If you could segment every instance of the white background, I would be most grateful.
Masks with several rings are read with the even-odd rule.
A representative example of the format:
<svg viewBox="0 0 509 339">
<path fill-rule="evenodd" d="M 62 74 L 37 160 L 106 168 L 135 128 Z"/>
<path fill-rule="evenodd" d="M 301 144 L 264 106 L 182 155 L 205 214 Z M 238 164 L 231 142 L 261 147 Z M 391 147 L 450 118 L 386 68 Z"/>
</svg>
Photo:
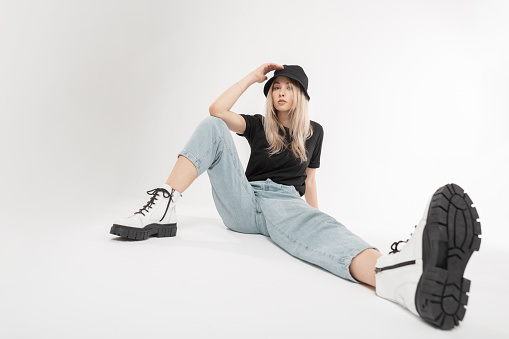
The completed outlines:
<svg viewBox="0 0 509 339">
<path fill-rule="evenodd" d="M 139 210 L 149 197 L 144 192 L 164 183 L 183 145 L 219 94 L 264 62 L 302 65 L 309 78 L 311 119 L 322 124 L 325 134 L 320 167 L 317 171 L 319 208 L 386 253 L 391 242 L 406 239 L 419 219 L 430 195 L 443 184 L 455 182 L 468 192 L 480 213 L 483 230 L 482 247 L 471 264 L 484 268 L 468 278 L 485 281 L 486 297 L 501 298 L 496 288 L 506 281 L 508 223 L 509 153 L 509 4 L 504 1 L 225 1 L 0 1 L 0 145 L 2 160 L 0 181 L 1 229 L 5 242 L 0 249 L 4 299 L 0 311 L 13 325 L 4 330 L 40 336 L 52 333 L 43 304 L 54 298 L 39 299 L 36 327 L 22 331 L 25 308 L 16 295 L 35 286 L 34 281 L 57 281 L 63 273 L 56 264 L 51 274 L 41 267 L 72 256 L 98 263 L 110 254 L 137 258 L 126 247 L 149 248 L 158 242 L 168 248 L 158 253 L 162 259 L 172 254 L 183 268 L 199 256 L 215 256 L 232 236 L 241 243 L 220 260 L 238 260 L 244 270 L 259 269 L 256 282 L 274 274 L 283 266 L 262 261 L 258 253 L 266 243 L 262 238 L 227 233 L 214 208 L 207 175 L 203 175 L 186 191 L 179 205 L 179 239 L 155 239 L 134 245 L 112 240 L 108 232 L 113 220 Z M 253 84 L 232 108 L 236 113 L 261 114 L 264 105 L 263 84 Z M 196 251 L 172 248 L 186 245 L 185 223 L 211 224 L 206 233 L 189 233 L 207 245 Z M 199 327 L 192 333 L 238 337 L 238 332 Z M 244 138 L 233 136 L 245 167 L 250 149 Z M 271 247 L 263 248 L 290 265 L 308 266 Z M 235 257 L 251 242 L 250 263 Z M 172 333 L 170 327 L 152 327 L 153 337 Z M 98 282 L 105 271 L 89 271 L 88 278 Z M 200 278 L 218 288 L 223 285 L 204 273 Z M 106 299 L 110 292 L 99 283 L 93 288 Z M 332 279 L 340 290 L 343 283 L 333 276 L 322 275 L 315 279 Z M 492 312 L 488 303 L 477 306 L 479 314 Z M 110 276 L 121 284 L 131 284 L 122 274 Z M 491 329 L 505 330 L 499 323 L 483 324 Z M 79 322 L 67 321 L 68 329 L 77 330 Z M 225 267 L 214 261 L 209 264 L 220 272 Z M 326 305 L 328 316 L 338 307 L 352 307 Z M 69 272 L 84 272 L 66 262 Z M 95 245 L 101 256 L 88 257 Z M 274 334 L 282 331 L 276 321 L 272 326 Z M 286 327 L 289 338 L 299 335 Z M 100 332 L 81 332 L 85 335 L 100 336 Z M 65 309 L 76 311 L 76 302 Z M 210 240 L 225 235 L 219 243 Z M 68 314 L 60 309 L 55 317 Z M 144 273 L 154 279 L 152 269 Z M 132 323 L 129 313 L 123 321 Z M 80 299 L 85 306 L 90 297 Z M 301 335 L 316 333 L 300 330 Z M 147 267 L 141 260 L 137 267 Z"/>
</svg>

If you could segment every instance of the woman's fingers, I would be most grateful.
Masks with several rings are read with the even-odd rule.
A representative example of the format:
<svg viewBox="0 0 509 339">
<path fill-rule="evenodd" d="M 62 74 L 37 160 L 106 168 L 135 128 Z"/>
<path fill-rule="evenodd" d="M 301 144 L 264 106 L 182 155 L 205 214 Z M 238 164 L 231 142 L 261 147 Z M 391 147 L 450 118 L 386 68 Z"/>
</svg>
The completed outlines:
<svg viewBox="0 0 509 339">
<path fill-rule="evenodd" d="M 267 80 L 269 78 L 265 75 L 271 71 L 285 68 L 283 66 L 275 63 L 266 63 L 257 68 L 252 74 L 254 74 L 257 82 L 261 83 Z"/>
<path fill-rule="evenodd" d="M 274 63 L 267 63 L 265 69 L 266 70 L 265 74 L 269 72 L 275 70 L 281 69 L 285 68 L 281 65 Z"/>
</svg>

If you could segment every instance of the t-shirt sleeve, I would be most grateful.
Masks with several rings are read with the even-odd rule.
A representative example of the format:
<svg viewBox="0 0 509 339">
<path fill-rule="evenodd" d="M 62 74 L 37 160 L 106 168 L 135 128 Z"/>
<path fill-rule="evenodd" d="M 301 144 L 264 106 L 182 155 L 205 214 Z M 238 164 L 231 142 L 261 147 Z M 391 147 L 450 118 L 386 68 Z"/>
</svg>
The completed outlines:
<svg viewBox="0 0 509 339">
<path fill-rule="evenodd" d="M 237 133 L 237 135 L 245 137 L 248 141 L 250 141 L 256 133 L 257 127 L 257 119 L 260 120 L 261 116 L 256 115 L 240 114 L 244 119 L 246 123 L 246 128 L 243 134 L 241 134 Z"/>
<path fill-rule="evenodd" d="M 312 156 L 310 162 L 308 166 L 310 168 L 319 168 L 320 166 L 320 160 L 322 145 L 324 132 L 322 126 L 318 124 L 317 123 L 314 127 L 314 133 L 317 133 L 317 139 Z"/>
<path fill-rule="evenodd" d="M 254 126 L 254 117 L 250 115 L 244 114 L 240 114 L 244 119 L 246 124 L 246 128 L 243 134 L 236 133 L 237 135 L 242 136 L 249 140 L 249 139 L 252 134 L 252 129 Z"/>
</svg>

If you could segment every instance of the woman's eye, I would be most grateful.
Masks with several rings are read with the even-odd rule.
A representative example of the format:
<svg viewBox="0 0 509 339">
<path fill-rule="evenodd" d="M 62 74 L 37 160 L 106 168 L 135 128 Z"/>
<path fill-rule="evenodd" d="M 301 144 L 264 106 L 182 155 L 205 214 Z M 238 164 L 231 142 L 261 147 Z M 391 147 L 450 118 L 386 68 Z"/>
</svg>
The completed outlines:
<svg viewBox="0 0 509 339">
<path fill-rule="evenodd" d="M 287 88 L 290 90 L 293 90 L 293 87 L 291 86 Z"/>
<path fill-rule="evenodd" d="M 276 86 L 272 89 L 276 90 L 279 89 L 279 88 L 280 87 Z"/>
</svg>

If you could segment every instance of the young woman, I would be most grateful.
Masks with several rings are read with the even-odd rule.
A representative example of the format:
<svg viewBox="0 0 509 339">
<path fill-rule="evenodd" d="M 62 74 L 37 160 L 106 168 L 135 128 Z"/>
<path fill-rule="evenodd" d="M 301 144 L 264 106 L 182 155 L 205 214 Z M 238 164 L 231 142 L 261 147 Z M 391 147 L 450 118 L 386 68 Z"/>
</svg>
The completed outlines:
<svg viewBox="0 0 509 339">
<path fill-rule="evenodd" d="M 457 325 L 464 316 L 470 282 L 463 278 L 464 269 L 472 253 L 479 249 L 481 231 L 477 213 L 470 199 L 458 185 L 450 184 L 438 189 L 428 203 L 423 217 L 405 246 L 400 252 L 397 247 L 400 242 L 393 244 L 392 252 L 384 256 L 375 248 L 354 234 L 332 217 L 318 210 L 318 205 L 315 172 L 320 165 L 323 131 L 321 125 L 309 119 L 308 106 L 308 78 L 300 66 L 269 63 L 262 65 L 226 90 L 210 107 L 210 115 L 201 122 L 179 155 L 176 164 L 165 184 L 148 192 L 151 197 L 145 206 L 128 218 L 116 220 L 109 233 L 130 239 L 143 240 L 155 234 L 159 237 L 176 236 L 177 226 L 175 207 L 182 194 L 198 176 L 206 171 L 210 179 L 215 205 L 225 225 L 232 230 L 244 233 L 264 234 L 292 255 L 322 267 L 343 279 L 375 286 L 377 295 L 400 304 L 433 325 L 443 329 L 449 329 Z M 230 110 L 245 90 L 253 84 L 265 82 L 270 71 L 275 71 L 274 76 L 264 85 L 264 93 L 267 98 L 264 115 L 240 115 Z M 230 131 L 246 138 L 251 146 L 251 153 L 245 174 L 240 161 Z"/>
</svg>

